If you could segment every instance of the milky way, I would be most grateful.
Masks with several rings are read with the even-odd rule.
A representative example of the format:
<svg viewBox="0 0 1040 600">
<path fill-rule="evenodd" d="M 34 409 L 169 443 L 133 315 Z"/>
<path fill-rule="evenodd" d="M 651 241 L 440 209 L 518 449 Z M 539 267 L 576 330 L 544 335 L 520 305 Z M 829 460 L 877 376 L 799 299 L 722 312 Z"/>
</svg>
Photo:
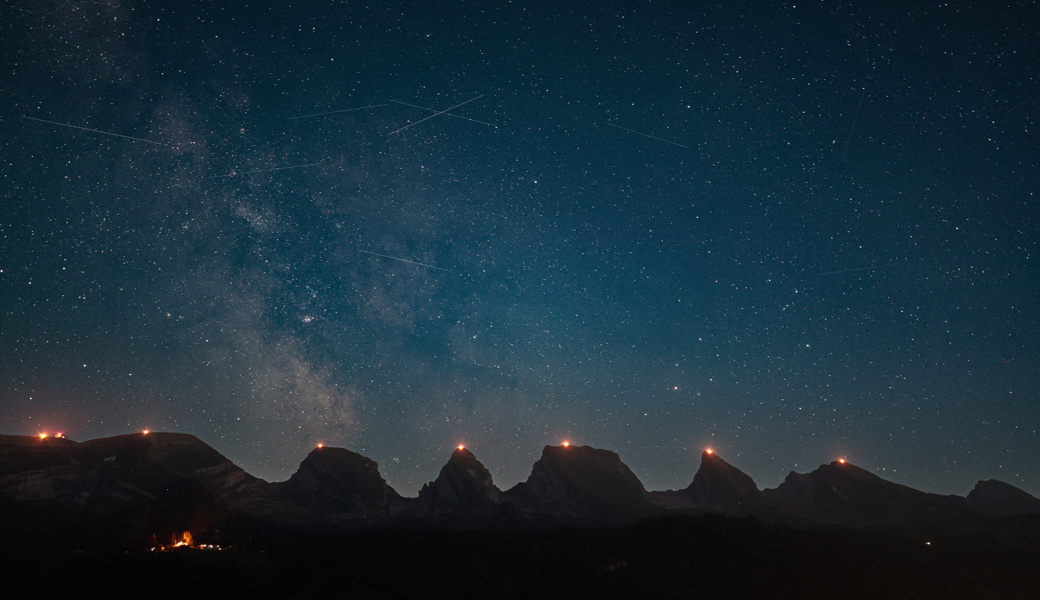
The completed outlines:
<svg viewBox="0 0 1040 600">
<path fill-rule="evenodd" d="M 543 445 L 567 440 L 617 451 L 650 490 L 688 486 L 704 446 L 712 445 L 764 487 L 842 456 L 886 478 L 929 491 L 965 494 L 978 479 L 997 478 L 1040 495 L 1040 297 L 1037 116 L 1038 6 L 970 9 L 916 2 L 887 8 L 855 4 L 703 5 L 684 2 L 448 2 L 248 7 L 116 2 L 20 3 L 4 11 L 0 171 L 0 432 L 25 434 L 60 430 L 78 441 L 147 428 L 194 433 L 257 477 L 285 480 L 315 443 L 344 446 L 373 458 L 395 489 L 413 496 L 463 442 L 506 488 L 526 478 Z"/>
</svg>

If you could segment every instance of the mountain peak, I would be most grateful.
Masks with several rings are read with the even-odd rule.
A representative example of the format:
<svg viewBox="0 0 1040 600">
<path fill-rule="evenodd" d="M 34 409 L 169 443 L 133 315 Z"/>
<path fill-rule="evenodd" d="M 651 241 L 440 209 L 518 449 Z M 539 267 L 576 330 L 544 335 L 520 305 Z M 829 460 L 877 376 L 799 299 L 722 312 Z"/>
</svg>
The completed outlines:
<svg viewBox="0 0 1040 600">
<path fill-rule="evenodd" d="M 799 503 L 824 503 L 850 496 L 855 492 L 870 491 L 875 494 L 880 490 L 894 490 L 905 487 L 886 480 L 847 461 L 837 460 L 820 466 L 810 473 L 800 474 L 792 471 L 776 489 L 770 490 L 768 495 L 777 500 Z"/>
<path fill-rule="evenodd" d="M 343 448 L 321 446 L 311 451 L 294 474 L 282 485 L 290 495 L 311 506 L 341 514 L 388 513 L 401 497 L 388 485 L 379 472 L 377 463 L 362 455 Z"/>
<path fill-rule="evenodd" d="M 459 446 L 453 451 L 449 461 L 477 461 L 475 455 L 468 449 L 463 446 Z"/>
<path fill-rule="evenodd" d="M 419 493 L 419 500 L 435 513 L 454 512 L 481 512 L 489 510 L 499 503 L 501 491 L 494 485 L 491 474 L 469 449 L 460 446 L 452 454 L 448 462 L 441 470 L 436 480 L 423 486 Z"/>
<path fill-rule="evenodd" d="M 646 502 L 647 494 L 642 484 L 616 453 L 587 446 L 562 445 L 543 447 L 542 457 L 536 462 L 528 479 L 506 492 L 509 498 L 528 511 L 560 520 L 603 520 L 633 513 Z"/>
<path fill-rule="evenodd" d="M 850 524 L 906 522 L 919 519 L 947 519 L 965 514 L 969 508 L 963 498 L 930 494 L 888 480 L 848 462 L 834 461 L 806 474 L 791 473 L 780 486 L 765 493 L 768 497 L 777 501 L 811 507 L 828 515 L 828 519 Z"/>
<path fill-rule="evenodd" d="M 821 466 L 816 470 L 828 473 L 834 476 L 860 479 L 874 481 L 887 481 L 879 476 L 854 464 L 843 459 L 839 459 Z"/>
<path fill-rule="evenodd" d="M 973 507 L 986 513 L 1002 515 L 1035 514 L 1040 513 L 1040 500 L 1024 491 L 1007 483 L 992 479 L 978 482 L 967 496 L 967 500 Z"/>
<path fill-rule="evenodd" d="M 731 510 L 748 505 L 757 505 L 765 503 L 766 499 L 751 477 L 729 464 L 711 450 L 707 450 L 702 453 L 700 467 L 689 487 L 684 490 L 687 499 L 696 505 L 721 510 Z"/>
</svg>

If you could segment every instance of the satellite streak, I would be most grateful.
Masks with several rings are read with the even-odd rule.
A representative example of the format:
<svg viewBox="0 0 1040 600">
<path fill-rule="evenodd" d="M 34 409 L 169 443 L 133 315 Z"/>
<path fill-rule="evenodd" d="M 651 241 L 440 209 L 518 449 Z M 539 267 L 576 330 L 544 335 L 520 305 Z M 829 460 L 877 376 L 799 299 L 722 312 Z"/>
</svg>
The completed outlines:
<svg viewBox="0 0 1040 600">
<path fill-rule="evenodd" d="M 109 132 L 63 123 L 42 119 L 32 117 L 23 115 L 24 120 L 25 119 L 50 124 L 79 130 L 126 139 L 162 146 L 165 144 L 145 139 Z"/>
<path fill-rule="evenodd" d="M 463 116 L 447 113 L 448 116 L 466 120 L 486 125 L 492 127 L 497 128 L 497 125 Z M 390 100 L 390 102 L 424 110 L 431 112 L 438 112 L 434 109 L 394 100 Z"/>
<path fill-rule="evenodd" d="M 852 272 L 867 271 L 894 267 L 899 266 L 899 263 L 894 263 L 890 264 L 869 267 L 856 268 L 820 273 L 817 276 L 823 276 L 841 274 Z"/>
<path fill-rule="evenodd" d="M 391 135 L 427 120 L 428 120 L 445 113 L 483 97 L 483 94 L 481 95 L 449 108 L 438 112 L 425 118 L 410 124 L 391 132 L 387 135 Z"/>
<path fill-rule="evenodd" d="M 321 165 L 321 161 L 320 162 L 312 163 L 281 167 L 257 170 L 237 172 L 233 172 L 229 174 L 223 175 L 211 176 L 207 178 L 228 178 L 248 174 L 263 173 L 275 171 L 302 168 Z"/>
<path fill-rule="evenodd" d="M 688 150 L 688 146 L 680 144 L 679 143 L 661 138 L 645 133 L 615 125 L 611 123 L 605 123 L 609 126 L 628 132 L 643 136 L 651 139 L 669 144 L 683 148 Z"/>
<path fill-rule="evenodd" d="M 301 119 L 348 112 L 356 111 L 386 106 L 388 104 L 377 104 L 354 108 L 337 110 L 318 113 L 296 116 L 288 118 L 291 120 Z"/>
<path fill-rule="evenodd" d="M 864 86 L 851 127 L 850 128 L 850 132 L 845 143 L 842 160 L 845 163 L 848 147 L 852 137 L 857 119 L 864 100 L 866 88 Z"/>
<path fill-rule="evenodd" d="M 447 272 L 449 270 L 446 269 L 423 263 L 406 259 L 373 252 L 363 250 L 359 250 L 359 252 L 376 256 L 416 265 L 431 269 L 433 269 Z"/>
</svg>

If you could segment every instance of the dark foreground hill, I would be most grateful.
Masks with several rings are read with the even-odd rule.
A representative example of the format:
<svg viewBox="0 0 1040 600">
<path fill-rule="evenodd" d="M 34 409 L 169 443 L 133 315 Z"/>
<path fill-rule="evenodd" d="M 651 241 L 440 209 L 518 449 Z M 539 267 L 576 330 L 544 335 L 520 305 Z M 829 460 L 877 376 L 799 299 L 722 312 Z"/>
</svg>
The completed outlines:
<svg viewBox="0 0 1040 600">
<path fill-rule="evenodd" d="M 53 553 L 0 552 L 6 598 L 75 596 L 85 589 L 104 590 L 109 597 L 299 598 L 316 597 L 357 598 L 705 598 L 878 599 L 1037 598 L 1040 590 L 1036 564 L 1040 564 L 1040 541 L 991 535 L 958 535 L 925 540 L 863 530 L 794 529 L 745 518 L 705 515 L 656 518 L 623 528 L 528 531 L 479 531 L 385 530 L 323 535 L 312 534 L 247 540 L 228 550 L 181 550 L 169 552 L 91 550 Z"/>
</svg>

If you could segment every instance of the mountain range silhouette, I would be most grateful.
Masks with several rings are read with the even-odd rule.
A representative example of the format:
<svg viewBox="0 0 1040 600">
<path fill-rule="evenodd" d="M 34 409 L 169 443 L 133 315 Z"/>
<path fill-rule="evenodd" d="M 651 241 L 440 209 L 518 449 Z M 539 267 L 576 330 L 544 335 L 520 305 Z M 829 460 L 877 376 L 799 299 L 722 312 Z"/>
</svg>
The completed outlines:
<svg viewBox="0 0 1040 600">
<path fill-rule="evenodd" d="M 622 526 L 661 516 L 716 513 L 790 525 L 830 527 L 943 527 L 960 530 L 1015 530 L 1016 517 L 1040 514 L 1040 500 L 1011 485 L 993 480 L 979 482 L 966 497 L 931 494 L 891 482 L 849 463 L 833 462 L 806 474 L 792 473 L 775 489 L 760 490 L 751 477 L 707 450 L 692 483 L 683 490 L 649 492 L 615 452 L 584 446 L 546 446 L 527 479 L 504 492 L 496 487 L 488 470 L 467 448 L 456 448 L 435 480 L 425 485 L 415 498 L 405 498 L 384 481 L 374 461 L 344 448 L 316 447 L 287 481 L 272 483 L 253 477 L 192 434 L 155 432 L 123 435 L 78 443 L 66 438 L 0 435 L 0 515 L 11 522 L 76 525 L 105 522 L 132 537 L 188 530 L 204 536 L 207 532 L 239 528 L 272 531 L 328 531 L 397 528 L 537 529 Z"/>
</svg>

